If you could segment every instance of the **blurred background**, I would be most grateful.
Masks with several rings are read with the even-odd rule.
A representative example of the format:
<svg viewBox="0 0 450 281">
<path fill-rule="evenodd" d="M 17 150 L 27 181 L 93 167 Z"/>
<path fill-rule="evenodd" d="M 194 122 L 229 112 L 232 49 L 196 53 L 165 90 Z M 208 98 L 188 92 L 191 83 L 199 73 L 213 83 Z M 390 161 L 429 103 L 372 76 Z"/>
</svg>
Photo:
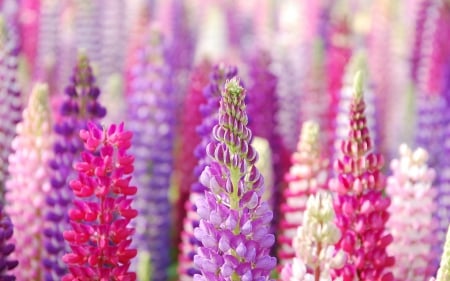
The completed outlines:
<svg viewBox="0 0 450 281">
<path fill-rule="evenodd" d="M 104 123 L 127 121 L 129 110 L 126 101 L 132 92 L 136 65 L 142 48 L 148 46 L 164 46 L 171 79 L 171 102 L 174 107 L 175 126 L 173 151 L 174 165 L 171 174 L 171 199 L 174 206 L 182 206 L 192 182 L 194 152 L 188 136 L 195 133 L 199 102 L 194 97 L 195 90 L 206 85 L 211 66 L 221 62 L 238 67 L 240 78 L 247 92 L 250 125 L 255 135 L 270 140 L 268 148 L 273 151 L 273 169 L 267 173 L 280 182 L 289 165 L 289 157 L 296 149 L 302 122 L 313 119 L 320 124 L 323 134 L 321 138 L 322 149 L 331 160 L 335 158 L 337 142 L 344 136 L 353 74 L 362 69 L 365 79 L 365 95 L 371 133 L 375 141 L 375 150 L 389 160 L 397 154 L 398 147 L 402 142 L 426 148 L 430 155 L 430 166 L 437 170 L 437 185 L 449 185 L 450 169 L 444 150 L 450 149 L 449 105 L 450 97 L 450 1 L 442 0 L 126 0 L 0 0 L 2 15 L 0 45 L 13 44 L 18 56 L 19 84 L 24 105 L 34 82 L 48 82 L 55 121 L 64 90 L 69 81 L 79 53 L 84 52 L 91 61 L 101 92 L 101 101 L 109 111 Z M 448 214 L 444 213 L 445 221 L 442 226 L 448 225 Z M 284 183 L 274 184 L 281 189 Z"/>
</svg>

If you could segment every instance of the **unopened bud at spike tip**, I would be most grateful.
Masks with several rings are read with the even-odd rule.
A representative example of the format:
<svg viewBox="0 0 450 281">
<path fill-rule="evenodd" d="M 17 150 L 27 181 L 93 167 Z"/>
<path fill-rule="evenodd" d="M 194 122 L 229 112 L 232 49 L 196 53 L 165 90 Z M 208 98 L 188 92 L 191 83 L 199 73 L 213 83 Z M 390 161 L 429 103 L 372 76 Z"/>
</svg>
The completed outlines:
<svg viewBox="0 0 450 281">
<path fill-rule="evenodd" d="M 354 77 L 353 84 L 354 94 L 354 98 L 359 99 L 361 99 L 363 96 L 363 86 L 364 84 L 363 75 L 361 71 L 357 71 Z"/>
<path fill-rule="evenodd" d="M 226 82 L 225 87 L 226 91 L 233 95 L 240 95 L 240 94 L 243 90 L 244 89 L 240 86 L 239 81 L 237 78 L 232 78 L 232 79 Z"/>
</svg>

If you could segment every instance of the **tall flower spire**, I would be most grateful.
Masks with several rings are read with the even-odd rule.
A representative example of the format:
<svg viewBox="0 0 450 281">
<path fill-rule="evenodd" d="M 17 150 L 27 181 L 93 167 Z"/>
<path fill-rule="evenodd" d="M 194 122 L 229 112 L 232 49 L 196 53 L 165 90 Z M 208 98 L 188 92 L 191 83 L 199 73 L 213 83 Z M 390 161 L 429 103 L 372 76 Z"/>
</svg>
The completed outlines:
<svg viewBox="0 0 450 281">
<path fill-rule="evenodd" d="M 292 243 L 297 228 L 301 225 L 303 214 L 306 208 L 306 203 L 309 196 L 314 195 L 317 191 L 327 188 L 328 172 L 329 161 L 321 156 L 319 138 L 319 125 L 313 121 L 308 121 L 303 124 L 299 142 L 297 146 L 297 151 L 291 157 L 292 165 L 289 172 L 285 178 L 289 185 L 283 192 L 284 202 L 281 206 L 281 212 L 282 218 L 280 224 L 280 234 L 278 238 L 279 247 L 278 254 L 282 265 L 291 260 L 295 255 Z"/>
<path fill-rule="evenodd" d="M 200 105 L 199 110 L 202 116 L 202 121 L 196 130 L 201 140 L 193 152 L 197 159 L 197 164 L 194 169 L 194 175 L 198 180 L 204 168 L 213 161 L 208 156 L 206 152 L 206 147 L 213 139 L 211 132 L 218 123 L 218 114 L 217 109 L 220 103 L 221 90 L 224 86 L 226 81 L 233 78 L 237 75 L 237 71 L 236 67 L 228 66 L 224 64 L 215 65 L 211 72 L 208 85 L 203 90 L 203 94 L 206 101 L 204 104 Z M 183 221 L 184 228 L 181 235 L 180 254 L 178 258 L 179 264 L 178 272 L 180 275 L 180 280 L 192 280 L 193 275 L 200 272 L 193 263 L 193 258 L 197 251 L 200 242 L 194 236 L 194 228 L 198 226 L 200 218 L 196 211 L 195 205 L 199 198 L 204 197 L 204 193 L 207 188 L 197 180 L 191 185 L 190 190 L 189 199 L 184 206 L 186 213 L 185 219 Z"/>
<path fill-rule="evenodd" d="M 20 120 L 22 107 L 20 87 L 18 81 L 18 58 L 19 52 L 18 43 L 18 39 L 11 28 L 6 19 L 0 16 L 0 104 L 0 117 L 2 121 L 0 124 L 0 200 L 3 200 L 5 185 L 8 173 L 8 158 L 11 152 L 11 142 L 15 135 L 15 129 L 16 125 Z"/>
<path fill-rule="evenodd" d="M 65 281 L 80 280 L 136 280 L 136 273 L 129 272 L 130 260 L 137 255 L 136 249 L 129 249 L 134 228 L 128 227 L 131 220 L 137 216 L 137 211 L 131 207 L 132 200 L 130 197 L 136 194 L 137 188 L 130 185 L 133 168 L 134 157 L 126 152 L 131 146 L 132 133 L 124 129 L 123 122 L 118 126 L 114 124 L 102 129 L 90 122 L 87 130 L 80 130 L 80 136 L 84 143 L 85 150 L 82 154 L 82 160 L 73 166 L 78 173 L 78 178 L 71 181 L 70 186 L 77 198 L 74 202 L 74 206 L 69 212 L 72 229 L 64 232 L 64 238 L 69 244 L 72 251 L 63 257 L 63 261 L 68 265 L 70 273 L 66 274 L 61 280 Z"/>
<path fill-rule="evenodd" d="M 139 213 L 136 219 L 136 234 L 133 242 L 139 253 L 137 261 L 139 267 L 147 267 L 142 264 L 148 262 L 146 256 L 150 255 L 151 263 L 153 270 L 152 275 L 154 281 L 167 280 L 167 269 L 170 264 L 170 251 L 166 248 L 170 245 L 171 207 L 169 193 L 173 161 L 174 121 L 174 112 L 173 93 L 170 89 L 169 81 L 171 73 L 167 66 L 166 46 L 160 32 L 154 30 L 151 34 L 148 46 L 142 49 L 133 72 L 133 87 L 129 99 L 129 126 L 134 135 L 132 151 L 136 157 L 136 173 L 135 182 L 140 188 L 134 204 Z"/>
<path fill-rule="evenodd" d="M 275 267 L 276 259 L 270 256 L 270 249 L 274 242 L 274 235 L 269 233 L 270 225 L 273 215 L 267 202 L 262 202 L 261 197 L 264 191 L 263 179 L 255 165 L 257 153 L 249 143 L 251 138 L 251 132 L 247 127 L 247 117 L 244 100 L 245 93 L 238 80 L 234 78 L 225 84 L 225 88 L 222 92 L 219 113 L 219 122 L 213 129 L 214 140 L 209 143 L 206 149 L 208 156 L 212 158 L 211 164 L 205 167 L 200 177 L 201 183 L 208 188 L 204 198 L 199 199 L 197 205 L 197 211 L 201 218 L 199 226 L 194 231 L 196 237 L 202 244 L 193 260 L 202 273 L 194 275 L 194 280 L 200 281 L 229 279 L 234 281 L 241 280 L 269 280 L 271 270 Z"/>
<path fill-rule="evenodd" d="M 20 266 L 13 271 L 19 280 L 43 280 L 42 259 L 46 256 L 43 232 L 45 217 L 48 208 L 45 203 L 45 199 L 51 190 L 50 181 L 50 169 L 48 163 L 52 156 L 52 143 L 50 117 L 50 112 L 48 102 L 48 87 L 43 84 L 37 84 L 32 91 L 28 104 L 23 113 L 23 121 L 17 125 L 17 135 L 14 139 L 12 145 L 14 152 L 9 158 L 10 162 L 9 170 L 10 178 L 6 183 L 6 197 L 7 204 L 5 210 L 10 216 L 15 229 L 13 237 L 16 245 L 16 250 L 14 256 L 18 259 Z"/>
<path fill-rule="evenodd" d="M 422 281 L 435 272 L 432 260 L 435 254 L 431 248 L 432 242 L 436 240 L 435 233 L 437 224 L 430 211 L 435 209 L 434 199 L 435 195 L 435 191 L 432 187 L 432 183 L 435 177 L 435 171 L 427 167 L 428 153 L 420 147 L 413 152 L 406 144 L 402 144 L 399 150 L 401 158 L 392 160 L 391 165 L 393 175 L 388 178 L 386 192 L 392 199 L 392 203 L 389 209 L 391 216 L 386 225 L 392 233 L 395 242 L 389 246 L 388 252 L 394 256 L 396 260 L 396 265 L 393 270 L 394 276 L 399 280 L 418 281 Z"/>
<path fill-rule="evenodd" d="M 316 194 L 312 195 L 308 198 L 306 210 L 303 216 L 303 221 L 302 226 L 298 227 L 296 235 L 293 241 L 293 247 L 295 251 L 295 256 L 292 263 L 286 264 L 283 269 L 281 275 L 281 280 L 286 281 L 295 281 L 312 280 L 316 281 L 325 280 L 331 280 L 332 270 L 343 266 L 345 261 L 345 256 L 343 251 L 336 251 L 334 245 L 339 241 L 341 234 L 334 222 L 335 214 L 331 195 L 325 191 L 320 191 Z M 337 280 L 343 280 L 338 278 Z"/>
<path fill-rule="evenodd" d="M 394 277 L 387 269 L 394 264 L 395 259 L 387 254 L 386 248 L 393 240 L 392 236 L 385 231 L 385 224 L 389 217 L 387 209 L 390 204 L 390 199 L 384 196 L 385 184 L 381 170 L 383 163 L 382 156 L 371 152 L 372 143 L 367 126 L 367 122 L 364 110 L 366 106 L 363 97 L 363 84 L 362 75 L 359 71 L 355 76 L 353 96 L 350 107 L 350 129 L 347 139 L 342 142 L 341 149 L 343 156 L 336 160 L 334 166 L 337 176 L 330 181 L 330 189 L 336 192 L 335 209 L 337 217 L 337 224 L 342 233 L 342 237 L 337 246 L 348 254 L 348 261 L 344 268 L 338 271 L 338 276 L 342 276 L 344 281 L 356 280 L 360 281 L 369 280 L 393 281 Z"/>
<path fill-rule="evenodd" d="M 66 96 L 60 108 L 60 119 L 56 121 L 54 128 L 57 137 L 53 149 L 55 158 L 50 161 L 50 166 L 52 170 L 51 177 L 51 183 L 52 191 L 47 197 L 46 201 L 49 208 L 46 217 L 49 222 L 45 230 L 45 245 L 48 255 L 44 261 L 44 265 L 47 270 L 45 276 L 46 280 L 60 280 L 63 275 L 67 272 L 67 267 L 62 261 L 63 254 L 69 250 L 68 245 L 64 243 L 63 236 L 63 231 L 69 227 L 68 210 L 72 206 L 73 194 L 68 185 L 69 181 L 75 178 L 76 174 L 72 167 L 74 161 L 79 159 L 83 146 L 82 140 L 78 136 L 79 130 L 86 129 L 88 121 L 96 122 L 106 114 L 106 110 L 97 102 L 100 92 L 99 88 L 95 84 L 95 78 L 93 75 L 89 60 L 84 54 L 81 54 L 75 67 L 73 75 L 71 79 L 71 84 L 67 86 L 65 92 Z"/>
</svg>

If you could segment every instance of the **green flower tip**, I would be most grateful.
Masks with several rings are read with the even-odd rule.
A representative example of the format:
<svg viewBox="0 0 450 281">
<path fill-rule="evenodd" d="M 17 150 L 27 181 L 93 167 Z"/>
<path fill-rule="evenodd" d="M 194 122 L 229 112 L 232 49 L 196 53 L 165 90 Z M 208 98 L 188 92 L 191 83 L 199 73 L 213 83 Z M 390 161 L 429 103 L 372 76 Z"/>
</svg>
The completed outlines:
<svg viewBox="0 0 450 281">
<path fill-rule="evenodd" d="M 363 75 L 361 71 L 357 71 L 354 77 L 353 84 L 354 93 L 353 95 L 355 99 L 361 99 L 363 95 L 363 88 L 364 82 Z"/>
<path fill-rule="evenodd" d="M 150 253 L 146 251 L 141 251 L 138 256 L 137 275 L 139 280 L 151 280 L 152 275 L 152 271 L 151 258 Z"/>
<path fill-rule="evenodd" d="M 30 99 L 30 101 L 34 101 L 39 105 L 45 107 L 47 106 L 48 102 L 48 94 L 49 90 L 48 89 L 48 85 L 44 83 L 36 83 L 34 87 L 32 93 L 33 99 Z"/>
<path fill-rule="evenodd" d="M 85 48 L 81 48 L 77 50 L 79 51 L 78 52 L 77 63 L 80 66 L 87 66 L 89 63 L 89 59 L 87 54 L 87 50 Z"/>
<path fill-rule="evenodd" d="M 310 120 L 303 123 L 302 130 L 302 135 L 304 136 L 303 138 L 316 141 L 318 139 L 319 131 L 319 125 L 315 122 Z"/>
<path fill-rule="evenodd" d="M 6 43 L 7 33 L 7 28 L 5 19 L 1 14 L 0 17 L 0 47 L 2 47 L 3 48 Z"/>
<path fill-rule="evenodd" d="M 358 50 L 352 57 L 349 63 L 349 70 L 353 73 L 357 72 L 359 70 L 365 71 L 367 66 L 366 59 L 366 52 L 363 50 Z"/>
<path fill-rule="evenodd" d="M 237 98 L 243 94 L 244 89 L 240 86 L 239 81 L 237 78 L 232 78 L 231 80 L 227 81 L 225 85 L 226 93 L 231 97 L 234 99 Z"/>
</svg>

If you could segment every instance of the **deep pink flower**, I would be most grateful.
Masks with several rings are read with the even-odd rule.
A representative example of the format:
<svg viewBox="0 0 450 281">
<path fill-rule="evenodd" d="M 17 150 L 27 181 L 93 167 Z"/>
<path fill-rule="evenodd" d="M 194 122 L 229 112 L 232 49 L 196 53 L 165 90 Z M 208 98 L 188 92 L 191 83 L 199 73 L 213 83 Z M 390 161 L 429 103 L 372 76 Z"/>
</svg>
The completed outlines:
<svg viewBox="0 0 450 281">
<path fill-rule="evenodd" d="M 335 202 L 336 222 L 342 233 L 342 237 L 336 246 L 346 252 L 348 257 L 347 263 L 342 270 L 337 271 L 338 276 L 342 276 L 344 281 L 367 281 L 372 280 L 381 281 L 391 281 L 395 278 L 387 269 L 394 264 L 395 259 L 387 254 L 386 249 L 393 239 L 385 230 L 385 224 L 389 217 L 387 209 L 391 200 L 383 195 L 385 188 L 385 181 L 381 171 L 383 164 L 382 156 L 370 152 L 373 144 L 369 134 L 365 112 L 365 104 L 363 98 L 362 81 L 361 72 L 355 76 L 354 93 L 350 108 L 350 129 L 347 139 L 342 142 L 341 146 L 342 156 L 334 162 L 337 176 L 330 181 L 330 189 L 338 193 Z"/>
<path fill-rule="evenodd" d="M 62 281 L 77 280 L 110 280 L 114 276 L 115 280 L 136 280 L 136 273 L 128 271 L 131 259 L 136 256 L 137 250 L 129 248 L 134 228 L 127 227 L 132 219 L 137 216 L 137 211 L 131 208 L 132 199 L 128 196 L 135 195 L 137 190 L 136 186 L 130 186 L 131 174 L 134 170 L 133 165 L 134 157 L 126 153 L 131 145 L 132 132 L 124 131 L 123 123 L 117 126 L 114 124 L 102 130 L 92 123 L 88 123 L 88 130 L 80 130 L 80 136 L 84 142 L 86 151 L 82 153 L 82 160 L 74 165 L 75 170 L 79 173 L 78 179 L 72 180 L 70 185 L 75 195 L 80 199 L 74 200 L 74 208 L 69 211 L 69 216 L 72 229 L 64 232 L 64 238 L 70 245 L 72 252 L 65 255 L 62 260 L 68 265 L 70 273 L 63 277 Z"/>
</svg>

